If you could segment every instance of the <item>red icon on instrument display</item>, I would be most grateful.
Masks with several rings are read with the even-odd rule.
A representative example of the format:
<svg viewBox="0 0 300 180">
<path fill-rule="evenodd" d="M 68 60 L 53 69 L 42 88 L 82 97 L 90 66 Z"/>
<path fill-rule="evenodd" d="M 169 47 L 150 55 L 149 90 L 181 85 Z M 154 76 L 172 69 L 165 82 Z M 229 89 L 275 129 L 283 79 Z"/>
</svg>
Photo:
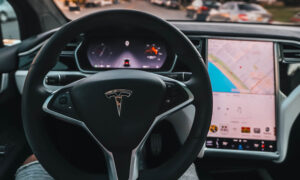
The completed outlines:
<svg viewBox="0 0 300 180">
<path fill-rule="evenodd" d="M 144 53 L 149 53 L 157 55 L 158 53 L 158 49 L 153 46 L 152 46 L 144 51 L 146 52 Z"/>
<path fill-rule="evenodd" d="M 129 67 L 130 65 L 130 60 L 129 59 L 125 59 L 124 62 L 124 67 Z"/>
</svg>

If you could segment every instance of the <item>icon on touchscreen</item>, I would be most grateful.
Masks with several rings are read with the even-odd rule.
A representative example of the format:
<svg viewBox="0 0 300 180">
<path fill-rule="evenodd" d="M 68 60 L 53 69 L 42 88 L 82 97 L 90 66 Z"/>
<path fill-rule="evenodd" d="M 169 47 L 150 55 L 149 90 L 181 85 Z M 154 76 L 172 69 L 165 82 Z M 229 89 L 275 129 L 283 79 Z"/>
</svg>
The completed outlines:
<svg viewBox="0 0 300 180">
<path fill-rule="evenodd" d="M 209 129 L 211 131 L 209 132 L 216 133 L 218 130 L 218 126 L 214 125 L 211 125 Z"/>
<path fill-rule="evenodd" d="M 259 144 L 257 143 L 255 143 L 254 146 L 255 148 L 259 148 Z"/>
<path fill-rule="evenodd" d="M 250 127 L 241 127 L 241 132 L 244 133 L 250 133 Z"/>
<path fill-rule="evenodd" d="M 260 134 L 261 130 L 260 128 L 255 128 L 253 129 L 254 133 L 259 134 Z"/>
<path fill-rule="evenodd" d="M 227 146 L 228 144 L 228 142 L 227 141 L 223 141 L 222 144 L 223 146 Z"/>
<path fill-rule="evenodd" d="M 221 125 L 220 132 L 224 133 L 228 133 L 229 132 L 228 125 Z"/>
</svg>

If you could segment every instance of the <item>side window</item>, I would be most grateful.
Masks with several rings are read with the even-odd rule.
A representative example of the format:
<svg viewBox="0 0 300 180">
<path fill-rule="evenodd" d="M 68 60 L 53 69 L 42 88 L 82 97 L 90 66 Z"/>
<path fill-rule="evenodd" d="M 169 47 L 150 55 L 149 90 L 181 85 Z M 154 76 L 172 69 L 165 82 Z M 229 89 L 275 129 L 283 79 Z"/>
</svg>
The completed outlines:
<svg viewBox="0 0 300 180">
<path fill-rule="evenodd" d="M 230 4 L 226 3 L 222 5 L 221 9 L 224 10 L 229 10 L 230 6 Z"/>
<path fill-rule="evenodd" d="M 233 10 L 235 9 L 235 5 L 234 4 L 230 4 L 228 8 L 228 9 Z"/>
<path fill-rule="evenodd" d="M 19 27 L 15 11 L 7 0 L 0 0 L 0 19 L 1 27 L 2 31 L 3 43 L 5 46 L 8 46 L 16 44 L 20 42 L 20 34 Z"/>
</svg>

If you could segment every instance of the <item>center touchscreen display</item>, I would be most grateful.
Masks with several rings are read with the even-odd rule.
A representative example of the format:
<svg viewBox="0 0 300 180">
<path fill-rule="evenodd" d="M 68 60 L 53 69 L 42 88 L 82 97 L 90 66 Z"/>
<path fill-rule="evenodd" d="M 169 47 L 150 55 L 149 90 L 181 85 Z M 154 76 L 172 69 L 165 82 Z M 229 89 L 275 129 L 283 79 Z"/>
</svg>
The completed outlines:
<svg viewBox="0 0 300 180">
<path fill-rule="evenodd" d="M 211 80 L 213 91 L 213 114 L 206 145 L 209 148 L 245 150 L 262 151 L 276 151 L 276 129 L 275 84 L 274 49 L 273 42 L 235 40 L 234 40 L 208 39 L 208 69 Z"/>
</svg>

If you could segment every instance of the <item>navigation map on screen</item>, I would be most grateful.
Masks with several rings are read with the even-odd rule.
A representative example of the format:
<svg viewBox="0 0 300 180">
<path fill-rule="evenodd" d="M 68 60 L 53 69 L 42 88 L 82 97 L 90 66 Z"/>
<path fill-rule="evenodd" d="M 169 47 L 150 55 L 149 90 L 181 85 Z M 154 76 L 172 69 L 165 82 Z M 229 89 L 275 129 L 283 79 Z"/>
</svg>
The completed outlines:
<svg viewBox="0 0 300 180">
<path fill-rule="evenodd" d="M 275 95 L 274 50 L 273 42 L 249 41 L 234 40 L 208 39 L 208 69 L 211 80 L 213 91 L 213 97 L 214 101 L 212 121 L 207 140 L 207 147 L 247 150 L 274 151 L 276 143 L 275 112 Z"/>
</svg>

